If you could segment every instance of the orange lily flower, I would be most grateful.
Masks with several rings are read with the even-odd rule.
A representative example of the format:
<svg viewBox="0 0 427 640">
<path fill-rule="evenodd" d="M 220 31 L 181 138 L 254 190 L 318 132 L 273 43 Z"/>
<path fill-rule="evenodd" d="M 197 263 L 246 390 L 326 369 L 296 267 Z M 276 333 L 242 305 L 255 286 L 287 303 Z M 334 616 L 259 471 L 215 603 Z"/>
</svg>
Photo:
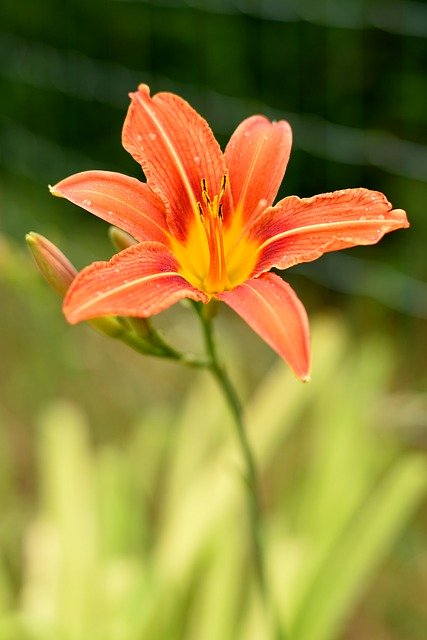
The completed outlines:
<svg viewBox="0 0 427 640">
<path fill-rule="evenodd" d="M 383 194 L 361 188 L 343 190 L 302 199 L 295 196 L 286 197 L 272 206 L 288 163 L 292 139 L 291 128 L 286 121 L 272 122 L 260 115 L 249 117 L 240 124 L 232 136 L 223 154 L 206 121 L 186 101 L 171 93 L 159 93 L 151 97 L 147 85 L 141 85 L 131 98 L 122 136 L 123 146 L 141 166 L 146 176 L 146 182 L 114 172 L 88 171 L 72 175 L 51 188 L 52 194 L 63 197 L 132 235 L 138 243 L 120 252 L 107 262 L 95 262 L 81 271 L 70 286 L 64 301 L 64 312 L 68 321 L 74 323 L 104 315 L 147 317 L 158 313 L 184 297 L 207 304 L 212 298 L 225 302 L 287 362 L 300 379 L 309 378 L 310 358 L 308 321 L 304 307 L 290 286 L 277 275 L 268 272 L 273 267 L 282 269 L 320 257 L 323 253 L 348 247 L 375 243 L 386 233 L 409 225 L 404 210 L 394 210 Z"/>
</svg>

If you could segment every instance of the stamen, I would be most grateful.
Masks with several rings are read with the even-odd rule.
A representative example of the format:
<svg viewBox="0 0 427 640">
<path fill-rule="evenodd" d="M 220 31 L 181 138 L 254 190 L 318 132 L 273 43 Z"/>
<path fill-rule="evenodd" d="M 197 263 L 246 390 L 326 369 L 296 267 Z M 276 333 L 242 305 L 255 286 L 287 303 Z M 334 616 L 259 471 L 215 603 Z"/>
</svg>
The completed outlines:
<svg viewBox="0 0 427 640">
<path fill-rule="evenodd" d="M 209 265 L 208 270 L 204 279 L 204 285 L 207 291 L 212 292 L 222 291 L 226 288 L 228 279 L 224 253 L 224 246 L 222 233 L 223 213 L 223 204 L 220 202 L 228 185 L 228 175 L 222 175 L 219 192 L 212 200 L 208 192 L 208 184 L 205 178 L 201 178 L 201 192 L 203 204 L 199 201 L 197 204 L 197 208 L 204 232 L 207 243 L 209 254 Z"/>
</svg>

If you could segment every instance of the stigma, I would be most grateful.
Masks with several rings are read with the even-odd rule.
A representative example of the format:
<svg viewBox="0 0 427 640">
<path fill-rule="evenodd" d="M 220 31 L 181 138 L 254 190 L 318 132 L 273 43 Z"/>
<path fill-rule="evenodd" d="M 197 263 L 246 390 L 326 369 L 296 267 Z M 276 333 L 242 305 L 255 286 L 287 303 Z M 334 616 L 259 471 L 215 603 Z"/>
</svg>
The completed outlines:
<svg viewBox="0 0 427 640">
<path fill-rule="evenodd" d="M 223 207 L 221 200 L 228 186 L 229 180 L 227 175 L 223 175 L 221 181 L 218 192 L 212 199 L 209 193 L 208 183 L 204 177 L 201 181 L 201 201 L 197 201 L 197 209 L 204 236 L 206 240 L 209 252 L 209 265 L 207 274 L 204 281 L 204 287 L 206 292 L 213 293 L 225 290 L 227 287 L 228 281 L 225 257 L 224 253 L 223 230 Z"/>
</svg>

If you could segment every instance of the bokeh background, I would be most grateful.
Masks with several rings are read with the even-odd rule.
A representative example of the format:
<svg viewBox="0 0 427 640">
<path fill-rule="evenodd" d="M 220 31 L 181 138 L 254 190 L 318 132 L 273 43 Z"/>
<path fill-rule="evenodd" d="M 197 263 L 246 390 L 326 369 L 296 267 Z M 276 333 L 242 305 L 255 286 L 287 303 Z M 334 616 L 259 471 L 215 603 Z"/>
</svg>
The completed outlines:
<svg viewBox="0 0 427 640">
<path fill-rule="evenodd" d="M 140 177 L 140 169 L 121 147 L 120 134 L 130 91 L 143 81 L 155 91 L 172 90 L 187 98 L 208 120 L 223 146 L 241 119 L 254 113 L 290 120 L 294 133 L 294 148 L 280 195 L 309 195 L 358 185 L 383 191 L 395 207 L 407 209 L 412 228 L 386 236 L 377 247 L 351 249 L 290 270 L 285 275 L 306 305 L 313 323 L 313 384 L 300 386 L 269 349 L 226 310 L 217 321 L 222 353 L 248 405 L 248 419 L 260 462 L 273 580 L 294 640 L 368 639 L 423 640 L 427 627 L 427 417 L 426 366 L 427 270 L 425 205 L 427 198 L 426 67 L 427 5 L 419 0 L 75 0 L 2 0 L 0 11 L 0 513 L 0 639 L 85 639 L 268 638 L 245 584 L 245 529 L 239 490 L 239 460 L 217 389 L 200 372 L 182 371 L 172 364 L 144 359 L 84 327 L 66 327 L 59 302 L 39 278 L 23 244 L 25 233 L 32 230 L 50 237 L 79 267 L 112 254 L 104 223 L 48 193 L 47 186 L 74 172 L 95 168 L 114 170 Z M 198 352 L 201 345 L 190 310 L 180 307 L 160 315 L 157 324 L 171 341 Z M 218 506 L 216 519 L 206 512 L 207 497 Z"/>
</svg>

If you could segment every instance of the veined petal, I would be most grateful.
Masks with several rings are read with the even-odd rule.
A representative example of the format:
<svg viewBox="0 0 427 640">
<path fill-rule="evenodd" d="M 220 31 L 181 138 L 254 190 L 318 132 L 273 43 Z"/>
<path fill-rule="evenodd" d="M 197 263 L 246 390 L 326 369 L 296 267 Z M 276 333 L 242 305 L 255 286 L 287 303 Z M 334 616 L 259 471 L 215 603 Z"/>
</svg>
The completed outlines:
<svg viewBox="0 0 427 640">
<path fill-rule="evenodd" d="M 208 124 L 186 101 L 171 93 L 159 93 L 150 98 L 149 88 L 145 85 L 140 85 L 137 92 L 130 94 L 131 102 L 124 124 L 122 136 L 123 146 L 141 165 L 151 188 L 162 197 L 167 209 L 170 229 L 180 241 L 186 238 L 189 222 L 198 216 L 197 202 L 201 200 L 201 179 L 206 178 L 211 193 L 217 193 L 226 170 L 222 152 Z M 223 200 L 224 216 L 229 216 L 231 193 L 226 193 Z"/>
<path fill-rule="evenodd" d="M 316 259 L 324 253 L 359 245 L 367 245 L 377 243 L 385 233 L 409 226 L 405 212 L 399 209 L 392 210 L 391 205 L 382 193 L 359 188 L 317 195 L 311 198 L 301 199 L 295 196 L 285 198 L 274 207 L 269 209 L 255 222 L 250 231 L 250 238 L 259 244 L 258 262 L 253 274 L 255 276 L 274 267 L 284 269 L 296 264 Z"/>
<path fill-rule="evenodd" d="M 286 121 L 272 122 L 260 114 L 245 119 L 237 128 L 230 139 L 225 151 L 225 157 L 230 177 L 230 182 L 235 210 L 241 212 L 244 224 L 254 219 L 273 203 L 283 178 L 289 158 L 292 144 L 292 132 L 290 126 Z"/>
<path fill-rule="evenodd" d="M 65 297 L 63 309 L 67 320 L 72 324 L 99 316 L 112 314 L 125 316 L 146 317 L 156 314 L 183 298 L 189 298 L 199 301 L 208 302 L 208 296 L 190 285 L 177 271 L 177 260 L 164 245 L 157 243 L 143 243 L 131 247 L 117 254 L 109 262 L 96 262 L 82 270 L 74 280 Z"/>
<path fill-rule="evenodd" d="M 297 376 L 304 381 L 309 380 L 310 362 L 309 329 L 307 315 L 304 307 L 291 287 L 278 276 L 272 273 L 262 274 L 259 278 L 252 278 L 234 289 L 215 296 L 228 305 L 273 349 L 286 361 Z"/>
<path fill-rule="evenodd" d="M 165 208 L 162 201 L 150 188 L 147 184 L 141 182 L 134 178 L 119 173 L 104 171 L 86 171 L 70 176 L 49 189 L 54 195 L 63 197 L 109 223 L 126 231 L 139 241 L 155 241 L 167 243 L 167 228 Z"/>
</svg>

